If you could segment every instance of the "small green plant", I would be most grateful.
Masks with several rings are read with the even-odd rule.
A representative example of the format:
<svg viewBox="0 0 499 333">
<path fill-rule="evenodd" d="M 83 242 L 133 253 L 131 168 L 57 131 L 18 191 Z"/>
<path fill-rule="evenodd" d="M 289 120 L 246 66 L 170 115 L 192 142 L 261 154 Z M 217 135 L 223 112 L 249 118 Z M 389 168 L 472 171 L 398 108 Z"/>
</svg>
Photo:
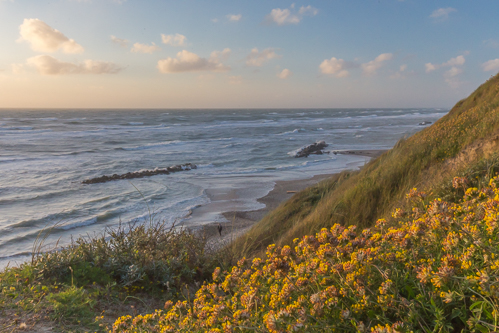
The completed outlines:
<svg viewBox="0 0 499 333">
<path fill-rule="evenodd" d="M 75 325 L 84 325 L 86 326 L 94 324 L 95 313 L 92 309 L 96 303 L 95 299 L 91 298 L 83 288 L 78 288 L 74 286 L 67 287 L 62 291 L 48 295 L 47 299 L 53 309 L 52 318 L 66 324 Z"/>
</svg>

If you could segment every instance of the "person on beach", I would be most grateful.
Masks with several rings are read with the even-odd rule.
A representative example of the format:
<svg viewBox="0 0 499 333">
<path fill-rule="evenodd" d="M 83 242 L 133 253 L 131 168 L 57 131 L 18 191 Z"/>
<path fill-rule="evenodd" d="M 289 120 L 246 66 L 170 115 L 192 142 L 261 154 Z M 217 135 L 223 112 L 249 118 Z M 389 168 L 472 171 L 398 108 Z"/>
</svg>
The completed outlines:
<svg viewBox="0 0 499 333">
<path fill-rule="evenodd" d="M 222 235 L 222 230 L 223 228 L 221 224 L 219 223 L 217 228 L 220 235 L 221 237 Z"/>
</svg>

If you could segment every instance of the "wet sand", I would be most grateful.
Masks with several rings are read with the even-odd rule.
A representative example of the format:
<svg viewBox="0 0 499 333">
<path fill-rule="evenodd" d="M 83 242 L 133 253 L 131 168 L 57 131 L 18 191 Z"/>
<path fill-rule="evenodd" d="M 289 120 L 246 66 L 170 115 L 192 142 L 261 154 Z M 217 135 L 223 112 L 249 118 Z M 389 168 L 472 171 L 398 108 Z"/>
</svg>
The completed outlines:
<svg viewBox="0 0 499 333">
<path fill-rule="evenodd" d="M 261 209 L 250 211 L 232 211 L 221 214 L 230 222 L 221 222 L 222 230 L 222 236 L 219 235 L 217 228 L 220 223 L 216 222 L 207 224 L 202 227 L 203 231 L 211 241 L 216 243 L 220 242 L 225 244 L 243 234 L 247 231 L 256 223 L 262 219 L 265 215 L 279 206 L 283 202 L 291 198 L 294 194 L 307 188 L 321 181 L 333 176 L 335 174 L 321 174 L 308 179 L 285 181 L 277 181 L 275 187 L 265 196 L 257 200 L 266 206 Z M 374 158 L 379 156 L 387 150 L 347 150 L 345 151 L 333 151 L 330 153 L 343 154 L 349 154 L 369 157 Z"/>
</svg>

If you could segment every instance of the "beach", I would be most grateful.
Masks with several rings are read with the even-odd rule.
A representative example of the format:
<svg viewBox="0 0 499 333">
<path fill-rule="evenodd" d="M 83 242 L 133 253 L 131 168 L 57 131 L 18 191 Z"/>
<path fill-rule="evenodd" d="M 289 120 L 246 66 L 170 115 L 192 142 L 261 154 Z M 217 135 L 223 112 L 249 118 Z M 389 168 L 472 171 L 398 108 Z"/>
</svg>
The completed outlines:
<svg viewBox="0 0 499 333">
<path fill-rule="evenodd" d="M 312 178 L 286 181 L 277 181 L 273 189 L 265 196 L 256 200 L 266 207 L 257 210 L 247 211 L 230 211 L 222 213 L 223 217 L 229 222 L 215 222 L 204 225 L 202 229 L 211 242 L 225 244 L 242 235 L 269 213 L 275 209 L 282 203 L 286 201 L 299 192 L 322 181 L 330 178 L 338 173 L 332 173 L 328 174 L 322 174 L 313 176 Z M 366 156 L 367 157 L 376 158 L 386 151 L 381 150 L 355 150 L 337 151 L 338 154 Z M 219 223 L 222 227 L 222 235 L 220 236 L 218 232 L 218 227 Z"/>
</svg>

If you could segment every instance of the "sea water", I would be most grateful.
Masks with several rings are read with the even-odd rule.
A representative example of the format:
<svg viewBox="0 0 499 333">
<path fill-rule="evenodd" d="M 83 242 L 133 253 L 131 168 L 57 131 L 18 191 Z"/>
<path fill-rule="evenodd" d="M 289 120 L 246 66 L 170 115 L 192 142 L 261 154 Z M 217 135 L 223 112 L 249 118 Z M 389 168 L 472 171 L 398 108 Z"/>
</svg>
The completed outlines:
<svg viewBox="0 0 499 333">
<path fill-rule="evenodd" d="M 369 161 L 368 157 L 337 154 L 312 155 L 307 158 L 294 158 L 294 151 L 321 139 L 329 144 L 328 150 L 389 149 L 400 139 L 423 129 L 422 122 L 434 122 L 447 113 L 448 109 L 322 109 L 126 110 L 16 110 L 2 109 L 0 115 L 0 267 L 11 261 L 21 261 L 29 257 L 34 243 L 41 230 L 55 226 L 45 243 L 64 245 L 80 235 L 99 233 L 106 228 L 133 221 L 140 223 L 153 219 L 190 226 L 225 220 L 221 212 L 239 210 L 247 211 L 263 208 L 257 200 L 273 189 L 276 181 L 309 178 L 318 174 L 328 174 L 347 169 L 356 169 Z M 185 163 L 197 164 L 195 170 L 135 179 L 85 185 L 80 182 L 95 177 L 165 167 Z M 208 193 L 237 193 L 213 204 Z M 213 209 L 203 209 L 204 214 L 196 214 L 196 208 L 207 205 Z"/>
</svg>

